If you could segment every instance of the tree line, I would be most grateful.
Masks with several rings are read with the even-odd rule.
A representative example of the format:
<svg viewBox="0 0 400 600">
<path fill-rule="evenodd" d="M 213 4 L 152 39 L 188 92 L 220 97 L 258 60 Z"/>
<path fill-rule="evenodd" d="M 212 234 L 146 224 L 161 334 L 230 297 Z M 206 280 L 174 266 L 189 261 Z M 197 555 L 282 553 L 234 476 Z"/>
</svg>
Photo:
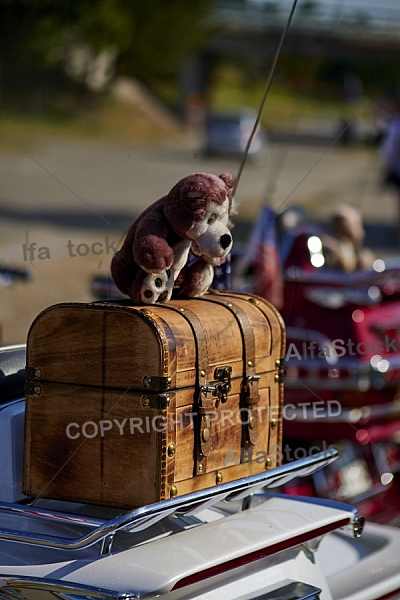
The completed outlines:
<svg viewBox="0 0 400 600">
<path fill-rule="evenodd" d="M 175 76 L 184 57 L 198 49 L 207 34 L 205 20 L 211 8 L 211 0 L 198 0 L 191 2 L 184 0 L 0 0 L 0 106 L 6 106 L 21 102 L 42 101 L 57 90 L 61 94 L 72 88 L 84 95 L 87 91 L 85 83 L 94 68 L 109 68 L 113 73 L 136 77 L 150 87 L 160 81 L 168 80 Z"/>
</svg>

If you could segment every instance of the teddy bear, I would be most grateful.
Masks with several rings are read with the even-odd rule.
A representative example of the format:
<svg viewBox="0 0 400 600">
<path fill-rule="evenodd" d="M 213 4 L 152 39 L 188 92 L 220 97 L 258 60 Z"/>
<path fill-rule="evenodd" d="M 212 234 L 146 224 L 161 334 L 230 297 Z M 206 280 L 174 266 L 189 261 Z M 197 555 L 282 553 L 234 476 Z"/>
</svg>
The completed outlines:
<svg viewBox="0 0 400 600">
<path fill-rule="evenodd" d="M 169 192 L 145 209 L 131 226 L 121 248 L 113 257 L 111 265 L 111 274 L 116 286 L 122 293 L 127 295 L 137 304 L 151 304 L 168 302 L 176 290 L 188 297 L 197 297 L 206 293 L 212 282 L 214 274 L 214 267 L 224 263 L 233 243 L 230 228 L 230 215 L 232 211 L 232 191 L 235 185 L 235 178 L 229 173 L 223 173 L 218 176 L 208 173 L 194 173 L 185 177 L 175 184 Z"/>
<path fill-rule="evenodd" d="M 322 236 L 323 246 L 326 262 L 328 266 L 335 268 L 344 272 L 352 272 L 359 269 L 365 270 L 371 269 L 375 258 L 371 251 L 363 246 L 365 233 L 361 214 L 356 209 L 346 204 L 342 204 L 337 206 L 331 217 L 331 223 L 332 235 L 326 235 Z"/>
</svg>

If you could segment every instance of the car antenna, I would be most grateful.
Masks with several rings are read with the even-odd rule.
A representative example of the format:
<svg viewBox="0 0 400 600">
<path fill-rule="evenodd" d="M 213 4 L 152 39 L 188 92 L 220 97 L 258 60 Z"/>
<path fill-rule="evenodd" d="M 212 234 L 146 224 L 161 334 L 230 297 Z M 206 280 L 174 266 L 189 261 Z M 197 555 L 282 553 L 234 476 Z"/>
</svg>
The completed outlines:
<svg viewBox="0 0 400 600">
<path fill-rule="evenodd" d="M 331 35 L 326 37 L 324 46 L 319 53 L 318 58 L 310 70 L 306 79 L 308 79 L 308 86 L 305 93 L 302 94 L 303 106 L 301 111 L 296 110 L 296 114 L 291 115 L 295 118 L 298 124 L 305 112 L 304 103 L 305 98 L 310 97 L 316 80 L 316 74 L 323 63 L 334 40 L 333 35 L 340 23 L 344 6 L 347 0 L 341 0 L 340 3 L 335 5 L 332 15 L 333 26 L 331 30 Z M 276 189 L 278 180 L 280 176 L 287 153 L 287 144 L 286 149 L 280 153 L 271 170 L 274 174 L 268 176 L 266 181 L 265 190 L 263 197 L 271 200 Z M 282 204 L 288 199 L 287 197 Z M 342 135 L 343 131 L 339 134 Z"/>
<path fill-rule="evenodd" d="M 256 119 L 246 145 L 236 178 L 236 182 L 232 194 L 233 195 L 235 194 L 248 156 L 250 146 L 257 129 L 267 96 L 270 88 L 277 63 L 293 17 L 297 4 L 298 0 L 293 0 L 293 2 L 287 22 L 281 36 L 271 67 L 258 111 Z"/>
</svg>

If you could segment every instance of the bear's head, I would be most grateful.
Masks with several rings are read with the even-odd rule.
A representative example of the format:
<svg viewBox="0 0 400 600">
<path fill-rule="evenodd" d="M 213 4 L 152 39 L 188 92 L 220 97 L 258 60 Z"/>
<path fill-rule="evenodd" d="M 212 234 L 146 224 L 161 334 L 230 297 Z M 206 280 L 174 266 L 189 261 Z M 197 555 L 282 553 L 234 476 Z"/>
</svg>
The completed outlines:
<svg viewBox="0 0 400 600">
<path fill-rule="evenodd" d="M 165 198 L 164 213 L 165 217 L 175 232 L 181 237 L 192 241 L 192 251 L 196 254 L 201 256 L 208 262 L 215 265 L 221 264 L 232 248 L 232 238 L 229 227 L 229 216 L 232 210 L 232 193 L 235 183 L 235 179 L 230 173 L 224 173 L 218 176 L 207 173 L 194 173 L 179 181 L 171 190 Z"/>
</svg>

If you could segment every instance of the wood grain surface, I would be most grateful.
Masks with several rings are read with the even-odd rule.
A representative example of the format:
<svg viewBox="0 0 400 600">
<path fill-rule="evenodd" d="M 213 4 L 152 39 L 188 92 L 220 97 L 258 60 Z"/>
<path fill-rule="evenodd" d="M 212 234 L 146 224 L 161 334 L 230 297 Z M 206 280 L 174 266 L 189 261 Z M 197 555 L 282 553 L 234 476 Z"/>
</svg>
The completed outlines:
<svg viewBox="0 0 400 600">
<path fill-rule="evenodd" d="M 279 313 L 265 301 L 248 295 L 227 293 L 191 300 L 173 301 L 167 305 L 140 307 L 123 303 L 60 304 L 43 311 L 33 323 L 28 336 L 27 365 L 41 371 L 31 382 L 32 393 L 27 396 L 24 474 L 24 492 L 29 495 L 126 508 L 131 508 L 260 472 L 278 465 L 282 433 L 283 384 L 276 380 L 285 342 L 284 328 Z M 213 392 L 205 416 L 201 416 L 200 385 L 217 385 L 216 367 L 232 368 L 231 390 L 225 403 Z M 253 356 L 251 370 L 258 378 L 258 396 L 250 414 L 244 396 L 249 351 Z M 146 389 L 144 382 L 145 377 L 170 378 L 166 390 Z M 200 445 L 205 428 L 210 439 L 206 446 L 211 450 L 202 464 Z M 257 417 L 256 443 L 250 442 L 248 426 L 252 415 Z M 199 369 L 200 353 L 207 364 L 205 372 L 200 378 Z M 201 350 L 197 337 L 204 337 Z M 248 332 L 243 334 L 243 322 Z"/>
</svg>

